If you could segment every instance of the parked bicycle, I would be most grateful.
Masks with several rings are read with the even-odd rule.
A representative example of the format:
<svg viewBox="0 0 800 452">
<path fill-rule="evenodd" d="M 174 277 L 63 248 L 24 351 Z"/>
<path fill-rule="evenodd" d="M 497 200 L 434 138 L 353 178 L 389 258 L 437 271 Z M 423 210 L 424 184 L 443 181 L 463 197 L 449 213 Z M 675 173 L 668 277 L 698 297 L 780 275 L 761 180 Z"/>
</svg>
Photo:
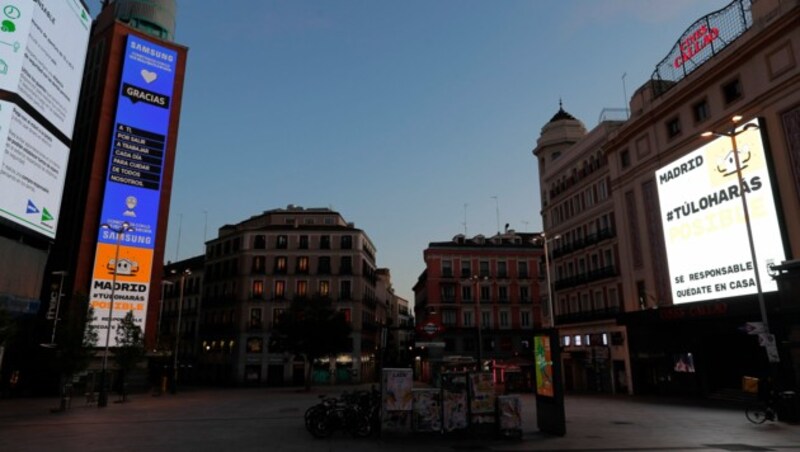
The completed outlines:
<svg viewBox="0 0 800 452">
<path fill-rule="evenodd" d="M 746 407 L 745 413 L 748 420 L 755 424 L 761 424 L 768 420 L 773 421 L 777 421 L 777 413 L 771 402 L 767 403 L 760 403 Z"/>
<path fill-rule="evenodd" d="M 371 435 L 376 425 L 375 416 L 380 410 L 375 408 L 380 402 L 379 394 L 375 395 L 376 391 L 368 391 L 344 392 L 339 398 L 320 396 L 320 402 L 307 410 L 304 417 L 307 430 L 316 438 L 324 438 L 330 436 L 337 430 L 343 430 L 357 437 L 365 437 Z"/>
<path fill-rule="evenodd" d="M 746 407 L 744 413 L 747 418 L 747 420 L 755 424 L 762 424 L 767 421 L 778 421 L 778 411 L 776 407 L 777 400 L 782 400 L 786 403 L 794 398 L 795 394 L 794 391 L 782 391 L 775 394 L 774 392 L 770 392 L 766 402 L 762 402 Z"/>
</svg>

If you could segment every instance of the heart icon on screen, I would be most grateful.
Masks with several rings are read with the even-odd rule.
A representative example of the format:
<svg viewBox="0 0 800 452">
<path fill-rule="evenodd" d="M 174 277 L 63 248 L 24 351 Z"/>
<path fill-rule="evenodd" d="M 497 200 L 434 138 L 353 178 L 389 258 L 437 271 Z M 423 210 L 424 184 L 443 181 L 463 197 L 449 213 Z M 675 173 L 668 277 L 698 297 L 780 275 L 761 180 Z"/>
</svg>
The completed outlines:
<svg viewBox="0 0 800 452">
<path fill-rule="evenodd" d="M 141 74 L 144 80 L 148 83 L 150 83 L 157 79 L 157 73 L 149 71 L 145 69 L 141 69 Z"/>
</svg>

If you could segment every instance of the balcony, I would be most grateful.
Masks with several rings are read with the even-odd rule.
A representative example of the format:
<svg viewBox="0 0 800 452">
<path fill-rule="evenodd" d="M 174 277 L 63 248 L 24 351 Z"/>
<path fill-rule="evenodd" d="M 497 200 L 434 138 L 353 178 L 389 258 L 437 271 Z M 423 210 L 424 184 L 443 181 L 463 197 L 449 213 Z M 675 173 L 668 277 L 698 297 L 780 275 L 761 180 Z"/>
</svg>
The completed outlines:
<svg viewBox="0 0 800 452">
<path fill-rule="evenodd" d="M 552 252 L 552 257 L 556 258 L 570 253 L 599 243 L 605 240 L 616 237 L 616 235 L 614 230 L 610 228 L 604 228 L 595 233 L 589 234 L 586 237 L 568 242 L 562 240 L 556 248 Z"/>
<path fill-rule="evenodd" d="M 560 290 L 569 288 L 616 276 L 618 275 L 617 269 L 613 266 L 607 266 L 594 270 L 569 277 L 556 280 L 554 284 L 555 290 Z"/>
<path fill-rule="evenodd" d="M 593 321 L 614 319 L 619 315 L 621 311 L 619 307 L 610 307 L 603 309 L 590 311 L 556 315 L 556 324 L 561 325 Z"/>
</svg>

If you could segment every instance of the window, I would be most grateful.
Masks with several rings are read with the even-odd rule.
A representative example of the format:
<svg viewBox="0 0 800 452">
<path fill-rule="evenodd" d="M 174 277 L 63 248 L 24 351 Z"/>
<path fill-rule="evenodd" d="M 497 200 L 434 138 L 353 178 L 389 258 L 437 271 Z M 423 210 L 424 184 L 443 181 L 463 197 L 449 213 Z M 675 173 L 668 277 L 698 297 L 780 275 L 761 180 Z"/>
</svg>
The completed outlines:
<svg viewBox="0 0 800 452">
<path fill-rule="evenodd" d="M 455 301 L 455 286 L 451 284 L 445 284 L 441 286 L 441 293 L 442 301 L 451 303 Z"/>
<path fill-rule="evenodd" d="M 473 321 L 473 312 L 470 310 L 466 310 L 462 312 L 463 327 L 470 327 L 474 326 Z"/>
<path fill-rule="evenodd" d="M 603 292 L 598 290 L 594 292 L 593 302 L 595 311 L 600 311 L 604 310 L 605 306 L 604 300 L 603 297 Z"/>
<path fill-rule="evenodd" d="M 345 308 L 340 310 L 340 311 L 343 315 L 345 320 L 348 324 L 352 322 L 352 314 L 351 309 L 347 308 Z"/>
<path fill-rule="evenodd" d="M 266 240 L 264 235 L 256 235 L 254 238 L 253 248 L 256 249 L 266 249 Z"/>
<path fill-rule="evenodd" d="M 507 311 L 500 311 L 499 314 L 499 324 L 500 328 L 510 328 L 510 320 L 509 322 L 510 313 Z"/>
<path fill-rule="evenodd" d="M 302 256 L 297 258 L 297 264 L 296 271 L 297 273 L 306 274 L 309 272 L 309 258 L 306 256 Z"/>
<path fill-rule="evenodd" d="M 340 299 L 345 300 L 349 300 L 351 297 L 351 282 L 349 281 L 341 281 L 340 284 Z"/>
<path fill-rule="evenodd" d="M 518 274 L 518 278 L 527 278 L 529 277 L 528 272 L 528 263 L 525 261 L 518 261 L 517 266 Z"/>
<path fill-rule="evenodd" d="M 722 86 L 722 90 L 725 103 L 728 104 L 738 99 L 742 96 L 742 86 L 740 80 L 737 78 L 727 83 Z"/>
<path fill-rule="evenodd" d="M 262 326 L 262 310 L 259 308 L 250 309 L 250 319 L 249 324 L 250 328 L 255 329 L 260 329 Z"/>
<path fill-rule="evenodd" d="M 278 235 L 276 239 L 276 248 L 279 249 L 287 249 L 288 247 L 288 237 L 285 235 Z"/>
<path fill-rule="evenodd" d="M 480 261 L 479 264 L 479 275 L 482 277 L 488 277 L 489 275 L 489 262 L 487 261 Z"/>
<path fill-rule="evenodd" d="M 345 256 L 341 258 L 339 273 L 341 275 L 348 275 L 352 274 L 352 256 Z"/>
<path fill-rule="evenodd" d="M 674 117 L 667 121 L 666 124 L 667 135 L 669 138 L 673 138 L 677 136 L 681 133 L 681 125 L 679 117 Z"/>
<path fill-rule="evenodd" d="M 526 311 L 521 311 L 520 314 L 520 326 L 523 328 L 530 328 L 531 326 L 531 313 Z"/>
<path fill-rule="evenodd" d="M 497 277 L 500 278 L 505 278 L 508 276 L 507 273 L 507 263 L 504 261 L 498 261 L 497 264 Z"/>
<path fill-rule="evenodd" d="M 464 278 L 468 278 L 472 276 L 471 266 L 471 262 L 467 260 L 462 260 L 461 263 L 461 277 Z"/>
<path fill-rule="evenodd" d="M 482 311 L 481 314 L 481 328 L 486 329 L 490 329 L 492 328 L 492 324 L 491 311 Z"/>
<path fill-rule="evenodd" d="M 275 259 L 275 266 L 274 273 L 279 274 L 285 274 L 287 270 L 287 257 L 283 256 L 277 256 Z"/>
<path fill-rule="evenodd" d="M 442 277 L 449 278 L 453 276 L 452 261 L 450 260 L 443 260 L 441 261 L 442 269 Z"/>
<path fill-rule="evenodd" d="M 485 301 L 489 301 L 490 297 L 490 287 L 488 286 L 481 286 L 480 289 L 480 297 L 482 302 Z"/>
<path fill-rule="evenodd" d="M 630 152 L 626 149 L 620 152 L 620 159 L 621 165 L 623 169 L 627 168 L 631 165 Z"/>
<path fill-rule="evenodd" d="M 704 99 L 692 105 L 693 116 L 696 123 L 702 122 L 709 118 L 710 114 L 709 106 L 708 101 Z"/>
<path fill-rule="evenodd" d="M 275 297 L 279 299 L 283 299 L 285 296 L 285 289 L 286 289 L 285 285 L 285 281 L 279 280 L 275 282 Z"/>
<path fill-rule="evenodd" d="M 508 287 L 506 286 L 501 286 L 499 287 L 498 288 L 498 301 L 501 303 L 507 303 L 509 302 L 508 291 Z"/>
<path fill-rule="evenodd" d="M 607 199 L 608 195 L 607 184 L 606 179 L 602 179 L 598 184 L 598 199 L 602 201 L 603 200 Z"/>
<path fill-rule="evenodd" d="M 247 339 L 247 353 L 261 353 L 263 349 L 263 339 L 256 337 L 252 337 Z"/>
<path fill-rule="evenodd" d="M 442 313 L 442 321 L 443 325 L 448 326 L 455 326 L 456 322 L 456 312 L 452 310 L 443 310 Z"/>
<path fill-rule="evenodd" d="M 296 284 L 296 296 L 300 297 L 304 297 L 307 296 L 308 292 L 308 282 L 304 280 L 299 280 Z"/>
<path fill-rule="evenodd" d="M 328 297 L 330 294 L 330 282 L 328 281 L 320 281 L 319 284 L 319 295 L 322 297 Z"/>
<path fill-rule="evenodd" d="M 330 257 L 326 256 L 322 256 L 318 258 L 317 274 L 322 275 L 329 275 L 331 272 L 331 268 Z"/>
<path fill-rule="evenodd" d="M 273 316 L 273 325 L 277 325 L 281 323 L 285 310 L 280 308 L 277 308 L 272 310 Z"/>
<path fill-rule="evenodd" d="M 262 274 L 265 270 L 265 256 L 255 256 L 252 260 L 252 264 L 251 273 Z"/>
<path fill-rule="evenodd" d="M 331 245 L 330 236 L 328 235 L 324 235 L 320 237 L 320 249 L 330 249 Z"/>
<path fill-rule="evenodd" d="M 616 288 L 609 288 L 608 291 L 608 306 L 612 308 L 617 308 L 619 305 L 618 295 L 617 290 Z"/>
<path fill-rule="evenodd" d="M 468 285 L 464 285 L 466 286 L 462 286 L 462 301 L 465 302 L 469 302 L 473 301 L 472 298 L 472 291 L 470 286 Z"/>
<path fill-rule="evenodd" d="M 581 294 L 581 311 L 584 312 L 590 312 L 591 310 L 591 305 L 588 293 L 585 293 Z"/>
<path fill-rule="evenodd" d="M 529 291 L 529 287 L 527 286 L 520 286 L 519 291 L 520 289 L 520 302 L 523 303 L 527 303 L 531 301 Z"/>
<path fill-rule="evenodd" d="M 309 237 L 306 235 L 303 235 L 299 236 L 298 248 L 301 249 L 308 249 L 309 247 Z"/>
<path fill-rule="evenodd" d="M 353 245 L 353 237 L 349 235 L 343 235 L 345 236 L 341 236 L 340 245 L 341 249 L 352 249 Z"/>
<path fill-rule="evenodd" d="M 264 293 L 264 282 L 261 280 L 254 280 L 252 283 L 252 297 L 257 299 L 261 299 L 263 297 Z"/>
</svg>

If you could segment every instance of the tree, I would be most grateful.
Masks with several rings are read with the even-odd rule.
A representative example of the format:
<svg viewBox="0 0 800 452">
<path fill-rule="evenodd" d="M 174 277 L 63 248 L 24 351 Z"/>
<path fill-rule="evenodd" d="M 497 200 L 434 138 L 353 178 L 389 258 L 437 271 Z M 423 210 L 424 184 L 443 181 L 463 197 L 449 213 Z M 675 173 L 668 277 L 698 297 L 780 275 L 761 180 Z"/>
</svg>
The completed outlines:
<svg viewBox="0 0 800 452">
<path fill-rule="evenodd" d="M 63 387 L 74 375 L 87 369 L 94 355 L 94 348 L 98 340 L 97 329 L 92 322 L 94 315 L 93 308 L 89 306 L 86 311 L 79 309 L 72 315 L 68 317 L 66 322 L 62 322 L 63 327 L 58 329 L 56 339 L 57 344 L 56 365 L 61 375 L 61 383 Z M 87 306 L 85 296 L 76 295 L 77 306 Z M 85 311 L 85 315 L 76 314 Z"/>
<path fill-rule="evenodd" d="M 274 333 L 280 336 L 286 350 L 297 355 L 302 356 L 305 362 L 305 388 L 310 390 L 312 365 L 315 360 L 326 356 L 330 356 L 350 350 L 352 346 L 350 335 L 351 328 L 343 313 L 334 309 L 330 298 L 317 296 L 310 298 L 297 298 L 293 300 L 289 308 L 279 319 L 274 329 Z"/>
<path fill-rule="evenodd" d="M 129 311 L 121 321 L 117 329 L 116 334 L 117 347 L 114 353 L 114 359 L 120 371 L 120 381 L 121 385 L 122 401 L 126 401 L 126 386 L 125 381 L 128 373 L 138 365 L 144 357 L 145 353 L 142 329 L 136 323 L 134 318 L 133 311 Z"/>
</svg>

